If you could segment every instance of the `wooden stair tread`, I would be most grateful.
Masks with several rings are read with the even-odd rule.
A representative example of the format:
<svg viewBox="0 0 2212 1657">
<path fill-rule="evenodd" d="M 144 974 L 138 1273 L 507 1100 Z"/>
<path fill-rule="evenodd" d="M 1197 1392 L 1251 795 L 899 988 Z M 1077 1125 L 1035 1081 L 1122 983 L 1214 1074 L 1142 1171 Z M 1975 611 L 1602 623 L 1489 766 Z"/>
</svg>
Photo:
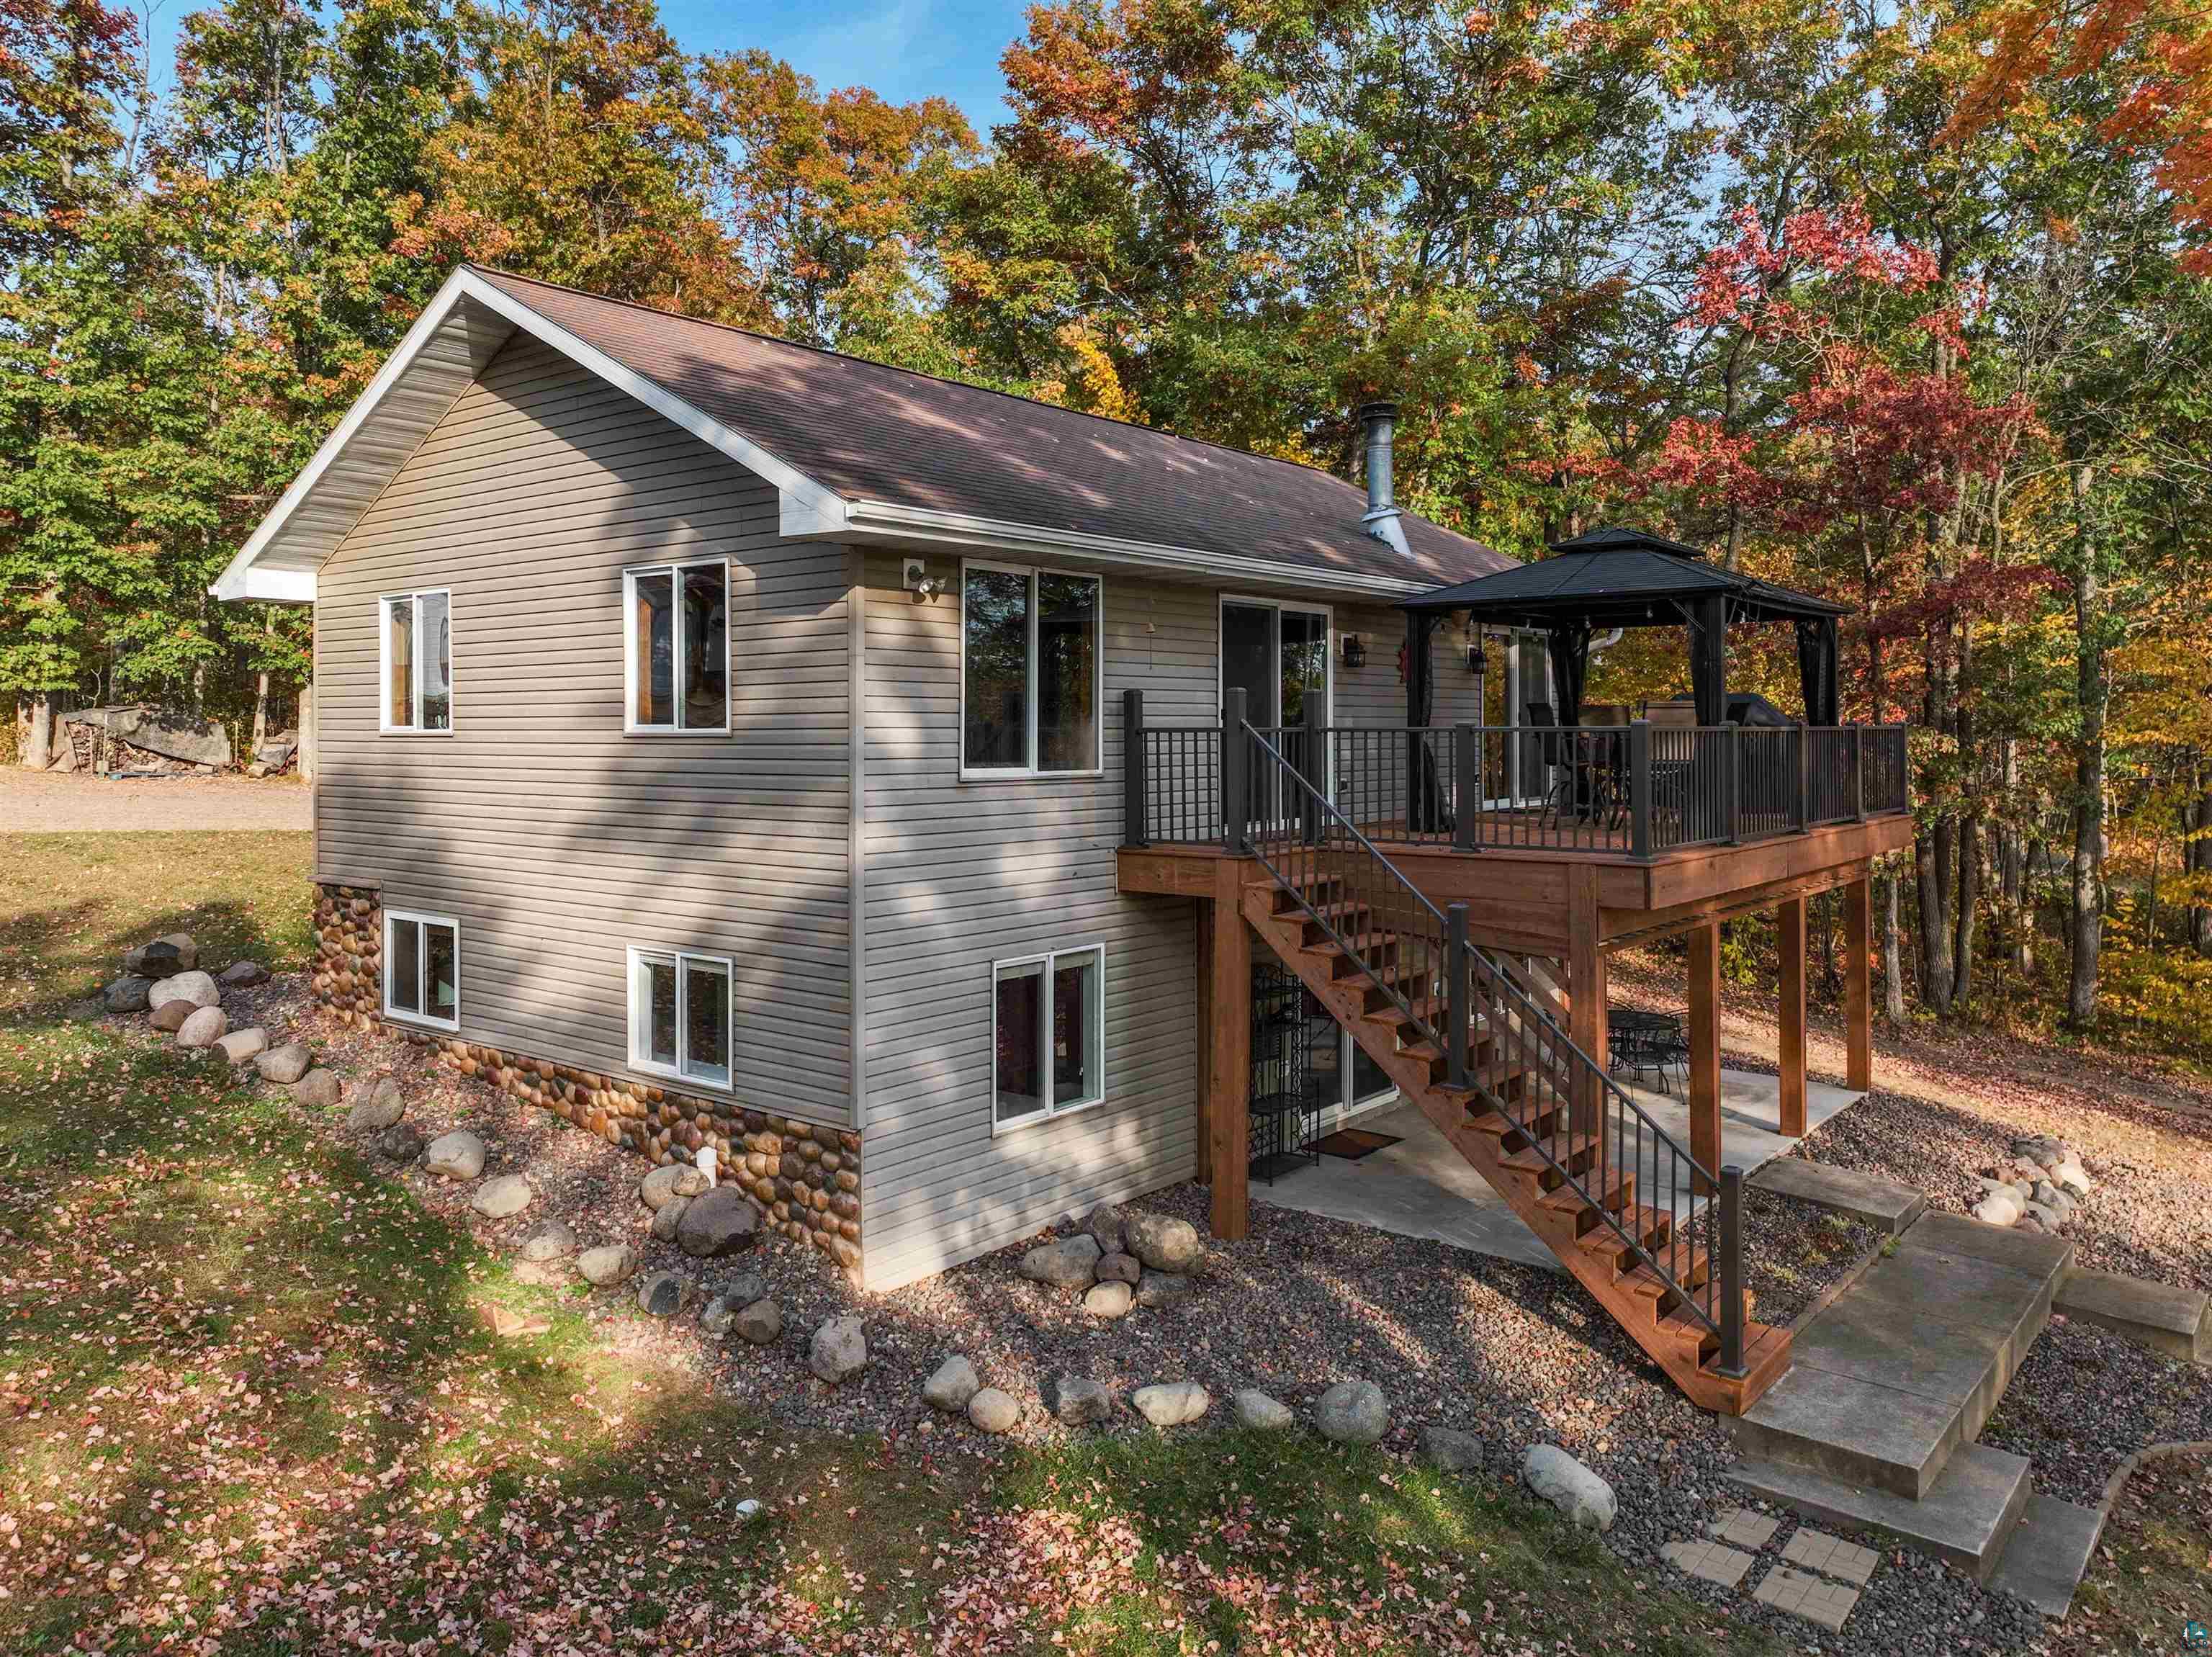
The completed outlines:
<svg viewBox="0 0 2212 1657">
<path fill-rule="evenodd" d="M 1570 1166 L 1576 1158 L 1596 1148 L 1597 1141 L 1594 1136 L 1571 1132 L 1550 1135 L 1534 1145 L 1508 1154 L 1500 1159 L 1501 1166 L 1513 1171 L 1540 1174 L 1551 1172 L 1554 1165 Z"/>
<path fill-rule="evenodd" d="M 1603 1191 L 1586 1192 L 1572 1185 L 1563 1184 L 1538 1199 L 1538 1206 L 1550 1212 L 1571 1215 L 1602 1209 L 1608 1213 L 1616 1214 L 1632 1195 L 1633 1176 L 1616 1175 Z M 1612 1239 L 1616 1246 L 1624 1246 L 1617 1237 L 1599 1224 L 1591 1235 L 1601 1233 Z"/>
</svg>

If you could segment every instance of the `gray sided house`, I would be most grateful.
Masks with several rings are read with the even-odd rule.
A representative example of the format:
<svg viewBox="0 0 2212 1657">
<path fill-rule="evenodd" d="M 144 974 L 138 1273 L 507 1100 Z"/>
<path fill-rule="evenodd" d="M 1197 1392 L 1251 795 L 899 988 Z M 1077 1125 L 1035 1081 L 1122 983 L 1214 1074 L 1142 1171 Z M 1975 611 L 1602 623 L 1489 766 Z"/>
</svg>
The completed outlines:
<svg viewBox="0 0 2212 1657">
<path fill-rule="evenodd" d="M 1125 825 L 1124 716 L 1136 691 L 1147 725 L 1218 728 L 1225 690 L 1243 690 L 1255 725 L 1402 725 L 1401 600 L 1506 567 L 1503 557 L 1390 507 L 1385 462 L 1366 493 L 1315 471 L 501 274 L 460 269 L 222 577 L 218 594 L 316 606 L 318 992 L 341 1014 L 398 1029 L 586 1129 L 663 1161 L 712 1145 L 779 1228 L 885 1288 L 1012 1242 L 1067 1211 L 1205 1173 L 1202 905 L 1116 880 Z M 1514 675 L 1540 684 L 1534 635 L 1494 651 L 1485 710 L 1457 632 L 1433 644 L 1434 720 L 1513 724 Z M 1152 750 L 1165 813 L 1219 800 L 1218 751 Z M 1336 1111 L 1390 1093 L 1391 1080 L 1345 1039 Z"/>
</svg>

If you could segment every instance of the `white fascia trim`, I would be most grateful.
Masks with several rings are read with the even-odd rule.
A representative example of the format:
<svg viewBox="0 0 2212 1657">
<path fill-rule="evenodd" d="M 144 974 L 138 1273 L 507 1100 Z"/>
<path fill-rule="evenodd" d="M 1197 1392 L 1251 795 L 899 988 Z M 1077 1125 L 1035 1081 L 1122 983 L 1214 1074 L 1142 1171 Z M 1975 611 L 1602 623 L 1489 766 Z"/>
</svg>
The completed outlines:
<svg viewBox="0 0 2212 1657">
<path fill-rule="evenodd" d="M 1105 563 L 1230 579 L 1394 597 L 1411 596 L 1435 590 L 1441 582 L 1338 572 L 1075 531 L 1065 531 L 869 500 L 844 503 L 842 521 L 836 533 L 847 542 L 890 545 L 933 544 L 986 553 L 1036 557 L 1079 557 Z"/>
<path fill-rule="evenodd" d="M 815 535 L 830 533 L 842 521 L 844 504 L 838 497 L 781 460 L 553 323 L 465 268 L 458 268 L 447 279 L 375 377 L 210 589 L 220 600 L 263 597 L 248 582 L 257 560 L 462 300 L 473 300 L 519 329 L 533 336 L 778 487 L 783 522 L 804 527 L 787 533 Z M 307 580 L 307 600 L 313 600 L 313 572 L 297 572 Z"/>
<path fill-rule="evenodd" d="M 313 604 L 316 600 L 318 577 L 315 571 L 252 566 L 241 571 L 228 569 L 213 591 L 221 599 Z M 225 590 L 222 582 L 231 581 L 235 573 L 235 589 Z"/>
</svg>

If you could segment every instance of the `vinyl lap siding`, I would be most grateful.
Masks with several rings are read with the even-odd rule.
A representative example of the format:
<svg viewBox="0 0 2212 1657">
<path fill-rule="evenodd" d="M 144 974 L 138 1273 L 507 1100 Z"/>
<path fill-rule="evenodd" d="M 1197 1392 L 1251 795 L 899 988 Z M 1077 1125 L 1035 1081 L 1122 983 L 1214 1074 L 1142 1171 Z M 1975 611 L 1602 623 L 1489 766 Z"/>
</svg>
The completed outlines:
<svg viewBox="0 0 2212 1657">
<path fill-rule="evenodd" d="M 732 957 L 736 1018 L 733 1096 L 742 1104 L 836 1124 L 850 1115 L 848 554 L 840 547 L 781 542 L 774 489 L 541 344 L 522 338 L 502 351 L 435 428 L 322 570 L 317 614 L 320 752 L 317 854 L 320 878 L 379 880 L 387 905 L 455 916 L 460 925 L 462 1037 L 597 1070 L 628 1075 L 627 946 L 681 946 Z M 729 735 L 624 736 L 622 570 L 633 564 L 713 554 L 730 558 L 732 687 Z M 440 586 L 453 591 L 453 734 L 441 738 L 378 734 L 380 594 Z"/>
</svg>

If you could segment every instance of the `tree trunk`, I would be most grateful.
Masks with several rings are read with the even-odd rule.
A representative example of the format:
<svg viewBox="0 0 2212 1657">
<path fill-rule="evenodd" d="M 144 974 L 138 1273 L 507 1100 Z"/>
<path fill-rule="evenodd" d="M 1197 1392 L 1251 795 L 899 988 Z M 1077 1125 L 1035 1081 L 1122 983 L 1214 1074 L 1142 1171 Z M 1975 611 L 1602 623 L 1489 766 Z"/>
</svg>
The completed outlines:
<svg viewBox="0 0 2212 1657">
<path fill-rule="evenodd" d="M 1885 870 L 1881 876 L 1883 927 L 1884 1018 L 1891 1026 L 1901 1026 L 1905 1016 L 1904 980 L 1898 880 L 1893 873 Z"/>
<path fill-rule="evenodd" d="M 28 692 L 29 716 L 27 729 L 19 727 L 19 765 L 25 769 L 41 771 L 48 768 L 52 758 L 54 725 L 52 693 L 45 690 Z"/>
<path fill-rule="evenodd" d="M 2094 543 L 2087 519 L 2091 467 L 2078 462 L 2072 470 L 2078 549 L 2072 589 L 2077 633 L 2077 704 L 2079 717 L 2073 810 L 2071 958 L 2067 1007 L 2067 1021 L 2079 1029 L 2093 1025 L 2096 1014 L 2101 944 L 2102 804 L 2106 755 L 2105 728 L 2106 698 L 2100 588 Z"/>
<path fill-rule="evenodd" d="M 318 723 L 316 715 L 316 686 L 311 682 L 301 686 L 298 696 L 296 716 L 298 741 L 297 761 L 299 773 L 304 781 L 313 782 L 318 772 Z"/>
<path fill-rule="evenodd" d="M 270 676 L 265 671 L 257 674 L 255 699 L 252 728 L 252 752 L 248 759 L 257 756 L 267 736 L 267 714 L 270 690 Z"/>
<path fill-rule="evenodd" d="M 1970 796 L 1966 815 L 1961 822 L 1958 858 L 1958 883 L 1954 917 L 1954 1006 L 1962 1006 L 1972 1001 L 1978 903 L 1983 883 L 1984 837 L 1977 813 L 1978 808 Z"/>
<path fill-rule="evenodd" d="M 2183 867 L 2206 883 L 2212 883 L 2212 764 L 2201 755 L 2196 766 L 2200 792 L 2189 823 L 2191 836 L 2186 846 Z M 2199 954 L 2212 956 L 2212 904 L 2192 903 L 2188 912 L 2187 937 Z"/>
<path fill-rule="evenodd" d="M 1924 1007 L 1940 1014 L 1948 1012 L 1952 1005 L 1954 977 L 1953 941 L 1949 911 L 1950 881 L 1946 875 L 1956 855 L 1950 823 L 1940 818 L 1935 825 L 1916 836 L 1914 850 L 1915 871 L 1921 934 L 1921 996 Z"/>
</svg>

